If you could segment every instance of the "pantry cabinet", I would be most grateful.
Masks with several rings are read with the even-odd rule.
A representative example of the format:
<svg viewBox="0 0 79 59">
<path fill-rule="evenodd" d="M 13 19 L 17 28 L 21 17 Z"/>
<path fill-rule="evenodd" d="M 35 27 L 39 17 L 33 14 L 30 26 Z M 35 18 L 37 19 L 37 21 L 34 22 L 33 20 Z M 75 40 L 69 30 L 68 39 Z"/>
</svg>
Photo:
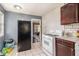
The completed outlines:
<svg viewBox="0 0 79 59">
<path fill-rule="evenodd" d="M 75 43 L 70 41 L 64 40 L 65 39 L 56 38 L 56 56 L 75 56 Z"/>
<path fill-rule="evenodd" d="M 61 7 L 61 25 L 65 25 L 75 23 L 79 23 L 79 4 L 77 3 L 69 3 Z"/>
</svg>

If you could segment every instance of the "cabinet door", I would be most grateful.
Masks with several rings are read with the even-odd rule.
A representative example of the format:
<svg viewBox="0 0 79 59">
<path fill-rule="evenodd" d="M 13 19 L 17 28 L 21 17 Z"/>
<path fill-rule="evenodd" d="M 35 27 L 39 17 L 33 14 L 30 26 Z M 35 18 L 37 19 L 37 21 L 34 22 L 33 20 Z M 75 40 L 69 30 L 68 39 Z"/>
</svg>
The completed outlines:
<svg viewBox="0 0 79 59">
<path fill-rule="evenodd" d="M 56 38 L 56 56 L 64 56 L 65 55 L 64 50 L 63 40 L 64 39 Z"/>
<path fill-rule="evenodd" d="M 75 56 L 75 48 L 72 46 L 74 46 L 74 42 L 69 41 L 60 39 L 61 38 L 56 38 L 56 56 Z"/>
<path fill-rule="evenodd" d="M 74 50 L 74 49 L 61 44 L 56 44 L 56 56 L 74 56 L 75 55 Z"/>
<path fill-rule="evenodd" d="M 65 49 L 65 56 L 74 56 L 75 55 L 74 50 L 74 49 L 66 46 Z"/>
<path fill-rule="evenodd" d="M 73 23 L 77 22 L 78 19 L 76 18 L 78 18 L 77 15 L 78 17 L 77 12 L 78 14 L 77 9 L 77 4 L 73 3 L 68 3 L 70 4 L 67 4 L 62 7 L 61 8 L 61 24 L 64 25 Z"/>
<path fill-rule="evenodd" d="M 60 44 L 57 43 L 56 46 L 56 56 L 65 56 L 65 50 L 64 45 Z"/>
</svg>

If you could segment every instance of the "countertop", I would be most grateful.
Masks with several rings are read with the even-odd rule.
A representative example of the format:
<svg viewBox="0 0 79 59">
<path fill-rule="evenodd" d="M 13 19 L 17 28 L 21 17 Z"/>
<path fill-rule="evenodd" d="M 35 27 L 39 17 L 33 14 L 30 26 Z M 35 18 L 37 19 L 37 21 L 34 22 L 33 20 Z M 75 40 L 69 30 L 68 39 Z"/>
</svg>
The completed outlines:
<svg viewBox="0 0 79 59">
<path fill-rule="evenodd" d="M 43 35 L 54 37 L 58 36 L 58 35 L 46 34 Z"/>
<path fill-rule="evenodd" d="M 79 38 L 75 37 L 71 37 L 65 36 L 61 36 L 49 34 L 43 34 L 45 35 L 54 37 L 64 39 L 62 40 L 66 40 L 74 42 L 79 44 Z"/>
<path fill-rule="evenodd" d="M 60 38 L 66 40 L 74 42 L 79 44 L 79 38 L 75 37 L 68 37 L 62 36 L 58 36 L 55 38 Z"/>
</svg>

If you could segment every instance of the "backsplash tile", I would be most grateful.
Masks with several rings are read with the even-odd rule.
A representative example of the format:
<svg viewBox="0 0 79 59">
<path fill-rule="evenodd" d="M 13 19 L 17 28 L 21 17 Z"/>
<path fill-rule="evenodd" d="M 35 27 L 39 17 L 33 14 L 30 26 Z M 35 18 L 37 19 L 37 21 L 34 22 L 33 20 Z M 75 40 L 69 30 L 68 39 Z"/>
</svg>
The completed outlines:
<svg viewBox="0 0 79 59">
<path fill-rule="evenodd" d="M 79 28 L 79 23 L 75 23 L 73 24 L 65 25 L 63 26 L 65 31 L 70 31 L 73 30 L 71 31 L 78 30 Z"/>
</svg>

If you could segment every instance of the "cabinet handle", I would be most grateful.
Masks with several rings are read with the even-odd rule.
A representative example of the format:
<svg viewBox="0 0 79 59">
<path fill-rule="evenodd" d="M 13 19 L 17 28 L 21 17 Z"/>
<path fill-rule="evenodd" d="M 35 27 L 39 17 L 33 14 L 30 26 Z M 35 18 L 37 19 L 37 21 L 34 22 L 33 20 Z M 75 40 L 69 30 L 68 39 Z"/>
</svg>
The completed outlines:
<svg viewBox="0 0 79 59">
<path fill-rule="evenodd" d="M 73 51 L 73 49 L 70 50 Z"/>
</svg>

